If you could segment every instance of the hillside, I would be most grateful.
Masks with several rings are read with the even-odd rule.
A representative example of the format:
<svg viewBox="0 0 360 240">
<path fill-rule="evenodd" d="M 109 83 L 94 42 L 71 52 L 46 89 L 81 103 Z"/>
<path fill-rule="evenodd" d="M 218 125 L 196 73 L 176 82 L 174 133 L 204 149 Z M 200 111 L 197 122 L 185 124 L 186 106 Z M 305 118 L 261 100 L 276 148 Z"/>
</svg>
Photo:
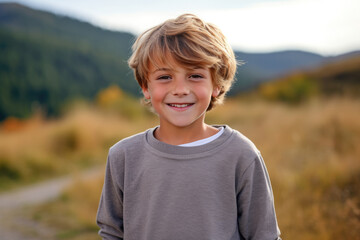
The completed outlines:
<svg viewBox="0 0 360 240">
<path fill-rule="evenodd" d="M 293 103 L 297 103 L 306 100 L 315 95 L 323 97 L 335 96 L 348 97 L 360 97 L 360 56 L 355 55 L 345 59 L 335 61 L 331 61 L 317 68 L 309 70 L 297 71 L 270 82 L 265 83 L 255 90 L 255 94 L 259 94 L 266 99 L 271 100 L 276 100 Z"/>
<path fill-rule="evenodd" d="M 0 3 L 0 121 L 9 116 L 24 118 L 29 117 L 34 110 L 39 108 L 50 116 L 59 115 L 64 104 L 78 98 L 92 100 L 98 91 L 112 85 L 118 85 L 124 91 L 135 96 L 140 96 L 139 88 L 127 63 L 134 37 L 131 33 L 111 31 L 72 18 L 33 9 L 16 3 Z M 235 52 L 237 59 L 245 63 L 237 70 L 236 81 L 229 95 L 235 95 L 241 92 L 251 89 L 264 82 L 298 69 L 306 69 L 317 66 L 329 59 L 316 54 L 299 51 L 285 51 L 273 53 L 260 53 L 256 54 L 241 52 Z M 336 58 L 336 60 L 342 59 L 346 55 Z"/>
<path fill-rule="evenodd" d="M 104 30 L 80 21 L 40 11 L 36 11 L 17 4 L 1 4 L 0 11 L 0 47 L 1 51 L 0 62 L 0 81 L 1 85 L 0 94 L 0 121 L 8 116 L 28 117 L 35 108 L 39 107 L 50 116 L 59 114 L 63 105 L 72 99 L 79 98 L 92 99 L 98 91 L 111 85 L 116 84 L 126 91 L 136 95 L 139 91 L 137 85 L 125 60 L 130 55 L 130 45 L 134 38 L 131 34 Z"/>
<path fill-rule="evenodd" d="M 0 3 L 0 27 L 16 33 L 20 33 L 25 36 L 35 38 L 39 40 L 65 42 L 77 45 L 83 49 L 90 49 L 104 51 L 111 54 L 115 54 L 123 58 L 127 58 L 130 54 L 131 50 L 131 44 L 135 37 L 134 35 L 126 32 L 117 32 L 104 29 L 76 19 L 39 10 L 32 9 L 22 5 L 14 3 Z"/>
<path fill-rule="evenodd" d="M 237 80 L 231 90 L 229 95 L 236 95 L 236 94 L 253 88 L 263 83 L 295 70 L 315 68 L 325 61 L 326 57 L 317 54 L 301 51 L 280 51 L 282 52 L 264 53 L 257 53 L 235 52 L 236 58 L 240 60 L 244 63 L 238 71 Z"/>
<path fill-rule="evenodd" d="M 318 81 L 319 86 L 320 90 L 323 94 L 330 95 L 336 95 L 353 96 L 357 97 L 360 96 L 360 56 L 358 55 L 341 61 L 331 62 L 326 64 L 319 68 L 309 72 L 309 77 L 310 77 Z"/>
<path fill-rule="evenodd" d="M 358 212 L 360 208 L 360 149 L 358 145 L 360 138 L 360 103 L 359 99 L 343 98 L 317 99 L 310 102 L 292 107 L 274 102 L 257 100 L 253 101 L 244 101 L 233 98 L 228 100 L 225 105 L 216 108 L 207 114 L 207 123 L 226 124 L 236 129 L 252 140 L 262 153 L 271 178 L 277 215 L 283 239 L 299 240 L 360 239 L 360 221 Z M 56 177 L 69 171 L 76 172 L 80 169 L 96 164 L 103 164 L 100 168 L 105 169 L 107 149 L 121 139 L 144 130 L 157 124 L 156 119 L 147 114 L 134 119 L 125 119 L 122 114 L 106 114 L 98 109 L 84 109 L 69 112 L 55 121 L 34 119 L 21 129 L 14 131 L 0 131 L 0 191 L 28 183 Z M 29 206 L 25 209 L 20 208 L 12 209 L 5 205 L 0 214 L 4 222 L 1 226 L 2 240 L 7 232 L 24 233 L 33 239 L 95 240 L 99 238 L 95 219 L 104 177 L 95 177 L 91 179 L 80 179 L 76 174 L 76 181 L 56 200 L 40 206 Z M 55 236 L 37 237 L 50 232 Z M 12 223 L 19 228 L 7 228 Z M 8 214 L 2 214 L 6 209 Z"/>
</svg>

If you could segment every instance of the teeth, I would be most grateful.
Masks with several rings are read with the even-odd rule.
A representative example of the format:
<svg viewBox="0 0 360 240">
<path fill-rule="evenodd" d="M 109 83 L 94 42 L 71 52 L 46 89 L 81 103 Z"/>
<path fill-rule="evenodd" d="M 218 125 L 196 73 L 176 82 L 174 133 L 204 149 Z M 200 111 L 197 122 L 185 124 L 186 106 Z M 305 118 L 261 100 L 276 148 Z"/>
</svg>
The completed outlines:
<svg viewBox="0 0 360 240">
<path fill-rule="evenodd" d="M 192 105 L 190 104 L 169 104 L 170 106 L 180 108 L 186 107 Z"/>
</svg>

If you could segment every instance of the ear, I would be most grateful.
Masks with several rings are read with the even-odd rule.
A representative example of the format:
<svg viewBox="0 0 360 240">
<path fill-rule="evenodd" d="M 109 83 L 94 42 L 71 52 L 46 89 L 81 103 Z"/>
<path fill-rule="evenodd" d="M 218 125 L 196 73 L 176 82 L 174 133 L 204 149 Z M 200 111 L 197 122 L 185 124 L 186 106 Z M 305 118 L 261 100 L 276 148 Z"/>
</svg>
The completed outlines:
<svg viewBox="0 0 360 240">
<path fill-rule="evenodd" d="M 220 87 L 215 87 L 213 88 L 212 97 L 217 97 L 219 95 L 220 91 Z"/>
<path fill-rule="evenodd" d="M 144 96 L 146 99 L 150 99 L 151 98 L 148 88 L 143 87 L 142 90 L 142 92 Z"/>
</svg>

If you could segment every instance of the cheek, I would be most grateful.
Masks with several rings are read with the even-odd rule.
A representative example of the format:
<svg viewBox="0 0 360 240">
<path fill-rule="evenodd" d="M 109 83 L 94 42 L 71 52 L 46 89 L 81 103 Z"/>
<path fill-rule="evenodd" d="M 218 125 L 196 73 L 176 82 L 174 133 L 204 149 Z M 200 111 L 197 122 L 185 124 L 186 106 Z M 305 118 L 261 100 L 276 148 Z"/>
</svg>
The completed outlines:
<svg viewBox="0 0 360 240">
<path fill-rule="evenodd" d="M 149 92 L 150 98 L 151 96 L 152 101 L 154 101 L 158 102 L 163 101 L 163 98 L 164 100 L 166 94 L 164 93 L 166 92 L 162 90 L 164 89 L 158 88 L 153 88 L 155 89 L 150 89 Z"/>
<path fill-rule="evenodd" d="M 213 89 L 208 87 L 209 86 L 201 86 L 201 87 L 199 86 L 196 90 L 197 96 L 199 99 L 210 100 L 213 92 Z"/>
</svg>

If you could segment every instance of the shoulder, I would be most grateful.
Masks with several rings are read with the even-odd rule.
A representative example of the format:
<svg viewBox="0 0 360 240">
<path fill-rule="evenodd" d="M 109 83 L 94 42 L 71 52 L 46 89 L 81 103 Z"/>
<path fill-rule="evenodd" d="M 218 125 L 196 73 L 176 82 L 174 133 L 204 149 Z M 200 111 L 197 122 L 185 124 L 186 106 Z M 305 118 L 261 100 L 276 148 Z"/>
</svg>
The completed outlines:
<svg viewBox="0 0 360 240">
<path fill-rule="evenodd" d="M 257 158 L 255 157 L 259 156 L 260 152 L 253 142 L 247 137 L 237 130 L 227 127 L 232 131 L 232 135 L 231 140 L 227 145 L 228 151 L 232 151 L 235 153 L 239 154 L 245 158 L 252 159 Z"/>
<path fill-rule="evenodd" d="M 143 145 L 144 147 L 145 137 L 146 133 L 152 130 L 149 129 L 145 131 L 131 136 L 130 136 L 119 141 L 109 148 L 109 159 L 117 159 L 122 157 L 129 153 L 138 151 L 140 148 L 141 150 Z"/>
<path fill-rule="evenodd" d="M 247 169 L 256 161 L 261 158 L 261 153 L 255 145 L 250 139 L 240 132 L 227 126 L 232 132 L 231 137 L 224 147 L 222 154 L 224 156 L 230 161 L 235 161 L 236 168 L 237 172 L 241 174 Z"/>
</svg>

